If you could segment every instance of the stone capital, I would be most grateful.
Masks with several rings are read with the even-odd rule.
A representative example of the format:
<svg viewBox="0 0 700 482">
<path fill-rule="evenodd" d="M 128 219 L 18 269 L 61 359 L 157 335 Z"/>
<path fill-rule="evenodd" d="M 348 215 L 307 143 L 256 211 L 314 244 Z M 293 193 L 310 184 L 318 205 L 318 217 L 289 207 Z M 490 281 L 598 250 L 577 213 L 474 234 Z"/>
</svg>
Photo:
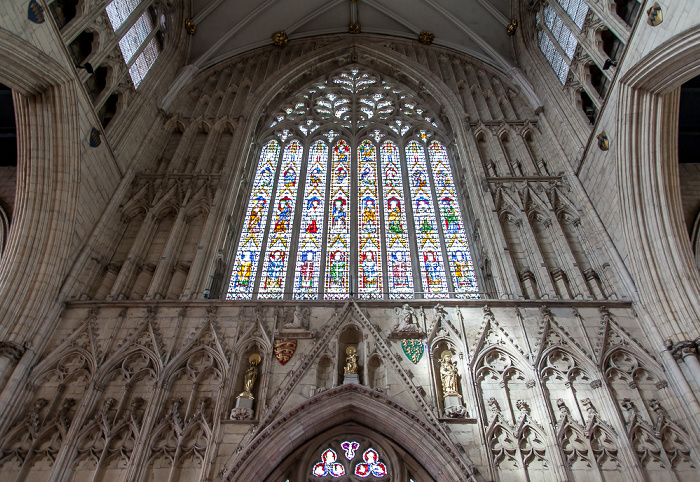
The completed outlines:
<svg viewBox="0 0 700 482">
<path fill-rule="evenodd" d="M 18 361 L 25 352 L 25 347 L 14 342 L 0 341 L 0 356 L 7 358 L 14 363 Z"/>
</svg>

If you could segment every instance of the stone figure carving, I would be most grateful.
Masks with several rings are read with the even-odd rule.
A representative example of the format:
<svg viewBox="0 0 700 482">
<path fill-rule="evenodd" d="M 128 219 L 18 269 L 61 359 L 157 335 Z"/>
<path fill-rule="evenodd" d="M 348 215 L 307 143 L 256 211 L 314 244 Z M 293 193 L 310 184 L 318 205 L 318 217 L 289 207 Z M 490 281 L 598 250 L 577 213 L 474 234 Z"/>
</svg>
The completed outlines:
<svg viewBox="0 0 700 482">
<path fill-rule="evenodd" d="M 249 367 L 245 374 L 244 379 L 244 391 L 236 398 L 245 398 L 254 399 L 252 392 L 255 382 L 257 379 L 259 371 L 258 366 L 261 360 L 259 354 L 255 353 L 249 356 Z"/>
<path fill-rule="evenodd" d="M 402 331 L 418 331 L 418 327 L 414 320 L 414 313 L 412 308 L 408 304 L 404 304 L 401 308 L 398 307 L 394 308 L 395 313 L 396 317 L 395 330 Z"/>
<path fill-rule="evenodd" d="M 440 372 L 444 396 L 460 396 L 458 392 L 458 371 L 456 362 L 452 360 L 453 355 L 451 351 L 446 350 L 442 352 L 440 362 Z"/>
<path fill-rule="evenodd" d="M 353 374 L 358 374 L 358 366 L 357 362 L 358 360 L 357 351 L 355 346 L 348 346 L 346 350 L 347 357 L 346 358 L 346 364 L 344 368 L 344 375 Z"/>
<path fill-rule="evenodd" d="M 288 322 L 283 325 L 283 329 L 305 329 L 305 319 L 309 312 L 309 308 L 303 308 L 299 305 L 297 305 L 292 315 L 292 319 Z"/>
</svg>

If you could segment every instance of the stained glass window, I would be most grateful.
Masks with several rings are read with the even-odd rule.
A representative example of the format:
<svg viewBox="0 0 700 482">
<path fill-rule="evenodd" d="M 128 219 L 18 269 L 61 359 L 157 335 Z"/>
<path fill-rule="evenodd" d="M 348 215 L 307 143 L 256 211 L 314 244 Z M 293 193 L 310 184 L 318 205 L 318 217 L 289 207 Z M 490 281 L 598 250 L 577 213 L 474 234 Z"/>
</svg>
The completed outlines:
<svg viewBox="0 0 700 482">
<path fill-rule="evenodd" d="M 461 211 L 457 199 L 457 195 L 446 150 L 439 142 L 434 141 L 429 144 L 429 153 L 435 190 L 439 205 L 440 216 L 453 286 L 456 298 L 469 298 L 478 293 L 478 289 L 465 230 L 463 225 Z"/>
<path fill-rule="evenodd" d="M 294 223 L 294 217 L 297 193 L 298 179 L 302 162 L 303 149 L 300 142 L 295 139 L 286 146 L 282 160 L 281 170 L 278 179 L 275 200 L 272 206 L 273 212 L 267 242 L 261 280 L 258 294 L 258 298 L 281 299 L 284 294 L 287 266 L 290 253 L 290 246 Z"/>
<path fill-rule="evenodd" d="M 271 118 L 263 135 L 274 136 L 284 144 L 284 150 L 276 140 L 268 142 L 262 149 L 236 252 L 227 299 L 316 299 L 339 300 L 354 296 L 361 299 L 478 298 L 479 294 L 465 227 L 446 149 L 440 141 L 440 126 L 412 93 L 376 74 L 351 67 L 311 85 L 288 100 Z M 373 468 L 371 460 L 363 462 Z"/>
<path fill-rule="evenodd" d="M 382 298 L 382 271 L 381 242 L 379 226 L 377 174 L 377 166 L 376 149 L 370 140 L 364 140 L 359 147 L 358 211 L 359 231 L 358 294 L 360 299 Z"/>
<path fill-rule="evenodd" d="M 382 183 L 384 202 L 384 215 L 386 246 L 388 265 L 388 291 L 390 299 L 409 299 L 413 297 L 413 283 L 410 251 L 402 175 L 401 161 L 398 146 L 393 141 L 387 141 L 382 145 L 381 152 Z"/>
<path fill-rule="evenodd" d="M 424 149 L 417 141 L 411 140 L 406 147 L 406 160 L 408 169 L 414 221 L 424 294 L 425 298 L 447 298 L 447 287 L 440 240 L 438 231 L 437 220 L 429 181 Z"/>
<path fill-rule="evenodd" d="M 580 29 L 582 29 L 585 19 L 589 9 L 588 5 L 582 0 L 557 0 L 558 2 L 578 27 Z"/>
<path fill-rule="evenodd" d="M 252 295 L 257 271 L 258 261 L 262 248 L 264 232 L 267 226 L 267 221 L 270 209 L 269 200 L 272 196 L 273 184 L 277 169 L 280 147 L 276 141 L 272 140 L 265 145 L 261 153 L 248 206 L 235 260 L 234 268 L 227 295 L 227 299 L 250 299 Z"/>
<path fill-rule="evenodd" d="M 319 288 L 319 278 L 321 262 L 325 214 L 326 173 L 328 158 L 328 145 L 319 139 L 311 147 L 308 162 L 301 220 L 294 286 L 294 295 L 296 299 L 317 299 Z"/>
<path fill-rule="evenodd" d="M 350 148 L 345 140 L 339 140 L 332 151 L 330 198 L 331 205 L 328 232 L 325 289 L 325 299 L 342 299 L 347 298 L 349 291 L 350 219 L 351 208 L 350 203 Z"/>
</svg>

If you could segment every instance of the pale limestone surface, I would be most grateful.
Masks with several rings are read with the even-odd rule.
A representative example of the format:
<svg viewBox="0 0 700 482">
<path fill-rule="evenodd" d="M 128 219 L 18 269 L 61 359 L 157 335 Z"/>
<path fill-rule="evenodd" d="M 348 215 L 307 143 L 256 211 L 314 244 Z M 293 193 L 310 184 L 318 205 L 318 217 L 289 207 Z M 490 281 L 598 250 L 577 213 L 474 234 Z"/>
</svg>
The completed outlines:
<svg viewBox="0 0 700 482">
<path fill-rule="evenodd" d="M 657 60 L 647 56 L 660 52 L 692 74 L 700 47 L 696 34 L 700 8 L 693 0 L 664 4 L 664 23 L 650 28 L 643 10 L 634 28 L 623 25 L 610 3 L 593 2 L 570 81 L 562 88 L 537 49 L 533 11 L 526 2 L 516 3 L 520 27 L 514 41 L 522 72 L 505 72 L 445 48 L 378 36 L 331 35 L 292 42 L 284 49 L 265 47 L 224 61 L 182 83 L 188 39 L 182 30 L 170 35 L 166 49 L 138 91 L 131 86 L 99 1 L 59 32 L 50 16 L 42 27 L 26 22 L 26 2 L 7 0 L 0 5 L 0 80 L 20 93 L 18 128 L 30 142 L 21 147 L 13 228 L 0 267 L 0 459 L 2 475 L 15 480 L 308 480 L 325 447 L 333 446 L 348 471 L 361 459 L 347 460 L 338 445 L 349 437 L 377 449 L 393 480 L 630 480 L 689 481 L 697 479 L 700 423 L 697 296 L 697 271 L 687 271 L 688 238 L 656 227 L 669 218 L 682 227 L 678 181 L 653 184 L 673 168 L 655 169 L 653 153 L 666 156 L 672 141 L 647 142 L 656 118 L 643 124 L 645 133 L 627 134 L 627 107 L 651 120 L 652 104 L 635 103 L 629 86 L 654 96 Z M 256 125 L 296 92 L 353 61 L 416 92 L 450 129 L 452 158 L 483 301 L 442 300 L 447 316 L 435 323 L 435 300 L 410 300 L 426 337 L 423 357 L 413 365 L 392 333 L 398 301 L 308 301 L 308 325 L 290 362 L 281 366 L 272 351 L 296 305 L 295 301 L 223 301 L 260 146 Z M 619 66 L 606 73 L 612 84 L 607 99 L 593 98 L 600 111 L 592 130 L 575 100 L 579 88 L 593 94 L 584 66 L 605 58 L 596 36 L 604 25 L 629 45 Z M 85 28 L 95 29 L 102 38 L 88 60 L 114 69 L 109 89 L 93 100 L 87 93 L 87 73 L 74 68 L 66 46 Z M 464 418 L 446 418 L 437 358 L 449 348 L 457 359 Z M 230 420 L 252 352 L 262 355 L 251 420 Z M 111 92 L 120 94 L 119 110 L 97 149 L 88 147 L 88 135 Z M 358 340 L 360 385 L 343 384 L 344 347 L 350 331 Z M 672 126 L 678 80 L 660 87 L 661 124 Z M 628 194 L 637 188 L 673 218 L 648 210 L 634 218 Z M 166 2 L 170 26 L 183 24 L 189 2 Z M 611 138 L 610 151 L 599 151 L 594 138 L 603 128 Z M 638 160 L 644 176 L 627 176 L 626 155 Z"/>
</svg>

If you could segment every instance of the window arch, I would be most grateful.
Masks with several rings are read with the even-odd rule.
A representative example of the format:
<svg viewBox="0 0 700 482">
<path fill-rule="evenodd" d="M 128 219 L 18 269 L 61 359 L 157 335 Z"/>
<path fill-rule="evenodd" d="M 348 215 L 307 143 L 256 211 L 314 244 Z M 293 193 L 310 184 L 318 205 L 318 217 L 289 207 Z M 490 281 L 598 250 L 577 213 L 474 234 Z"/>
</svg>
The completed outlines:
<svg viewBox="0 0 700 482">
<path fill-rule="evenodd" d="M 335 300 L 354 296 L 360 299 L 478 298 L 479 294 L 448 152 L 438 122 L 407 89 L 359 67 L 350 67 L 334 73 L 294 95 L 269 122 L 262 136 L 258 164 L 235 258 L 226 299 L 258 299 Z"/>
</svg>

